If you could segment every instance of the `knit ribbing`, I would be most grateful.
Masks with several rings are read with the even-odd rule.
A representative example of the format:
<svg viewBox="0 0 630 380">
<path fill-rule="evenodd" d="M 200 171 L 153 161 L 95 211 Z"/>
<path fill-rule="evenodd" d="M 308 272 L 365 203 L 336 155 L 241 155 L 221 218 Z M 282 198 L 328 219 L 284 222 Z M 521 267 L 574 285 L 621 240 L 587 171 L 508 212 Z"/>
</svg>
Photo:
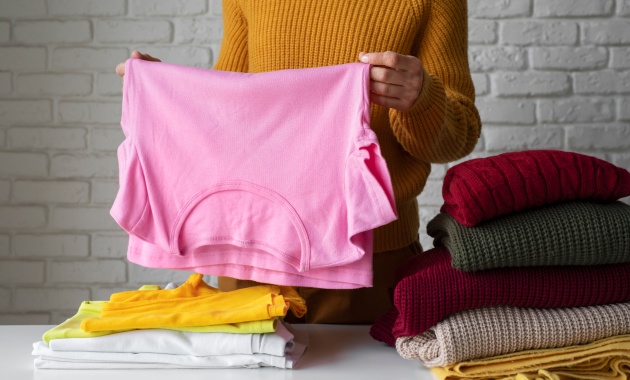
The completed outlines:
<svg viewBox="0 0 630 380">
<path fill-rule="evenodd" d="M 473 226 L 484 220 L 489 220 L 501 215 L 514 213 L 525 209 L 568 200 L 586 200 L 613 201 L 630 195 L 630 172 L 598 158 L 577 153 L 548 150 L 527 150 L 529 151 L 504 153 L 490 157 L 470 160 L 454 166 L 447 171 L 443 185 L 443 196 L 445 203 L 440 210 L 451 215 L 465 226 Z"/>
<path fill-rule="evenodd" d="M 419 225 L 416 198 L 423 189 L 430 171 L 430 163 L 451 161 L 463 157 L 474 148 L 480 133 L 481 124 L 474 103 L 474 90 L 468 65 L 467 44 L 467 9 L 465 0 L 445 0 L 437 2 L 426 0 L 376 2 L 365 0 L 342 2 L 337 0 L 307 1 L 279 1 L 223 0 L 224 36 L 219 57 L 214 69 L 257 73 L 275 70 L 333 65 L 357 61 L 359 52 L 378 52 L 393 51 L 401 54 L 419 56 L 424 66 L 424 84 L 419 97 L 411 109 L 404 111 L 384 108 L 373 104 L 371 108 L 371 127 L 376 133 L 390 172 L 399 216 L 398 220 L 375 230 L 374 251 L 379 252 L 402 248 L 417 239 Z"/>
<path fill-rule="evenodd" d="M 448 317 L 424 333 L 418 336 L 397 338 L 396 349 L 403 358 L 419 361 L 427 367 L 443 366 L 464 361 L 532 349 L 562 347 L 593 342 L 600 339 L 623 334 L 630 334 L 630 303 L 569 308 L 540 309 L 507 307 L 489 307 L 464 311 Z"/>
<path fill-rule="evenodd" d="M 241 11 L 237 3 L 232 1 L 223 1 L 224 41 L 230 42 L 222 45 L 220 66 L 214 68 L 226 71 L 248 72 L 249 61 L 248 54 L 248 41 L 247 24 Z"/>
<path fill-rule="evenodd" d="M 466 271 L 473 271 L 493 268 L 550 265 L 594 265 L 626 262 L 630 262 L 630 206 L 620 202 L 601 202 L 569 201 L 531 209 L 489 220 L 472 227 L 467 227 L 460 224 L 450 214 L 440 213 L 427 224 L 427 233 L 434 238 L 434 246 L 446 246 L 451 254 L 453 267 Z"/>
<path fill-rule="evenodd" d="M 436 248 L 418 255 L 402 266 L 397 274 L 399 281 L 395 289 L 393 300 L 395 311 L 398 315 L 393 326 L 382 325 L 391 321 L 391 316 L 377 320 L 370 332 L 374 338 L 393 345 L 396 337 L 420 335 L 449 315 L 462 311 L 481 307 L 503 305 L 508 306 L 542 308 L 585 306 L 626 302 L 630 301 L 630 263 L 589 266 L 561 266 L 493 269 L 471 273 L 458 270 L 452 267 L 450 253 L 444 248 Z M 379 335 L 384 331 L 391 331 L 388 336 Z"/>
<path fill-rule="evenodd" d="M 441 380 L 457 380 L 462 379 L 477 380 L 598 380 L 627 379 L 630 366 L 630 335 L 618 335 L 584 345 L 537 350 L 525 351 L 455 364 L 449 366 L 432 368 L 432 372 Z"/>
</svg>

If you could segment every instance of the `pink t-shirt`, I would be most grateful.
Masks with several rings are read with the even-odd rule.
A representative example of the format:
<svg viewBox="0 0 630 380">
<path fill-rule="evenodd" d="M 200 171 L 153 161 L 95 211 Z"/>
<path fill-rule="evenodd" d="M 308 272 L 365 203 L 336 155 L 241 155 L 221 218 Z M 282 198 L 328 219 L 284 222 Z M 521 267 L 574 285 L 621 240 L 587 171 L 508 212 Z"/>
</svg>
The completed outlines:
<svg viewBox="0 0 630 380">
<path fill-rule="evenodd" d="M 285 70 L 255 74 L 218 71 L 133 59 L 128 59 L 125 70 L 121 125 L 126 138 L 118 149 L 120 188 L 110 212 L 112 216 L 130 235 L 128 257 L 130 261 L 152 268 L 192 269 L 201 273 L 287 285 L 333 288 L 351 288 L 371 286 L 372 229 L 396 220 L 396 212 L 390 177 L 375 134 L 369 127 L 369 65 L 357 63 L 306 69 Z"/>
</svg>

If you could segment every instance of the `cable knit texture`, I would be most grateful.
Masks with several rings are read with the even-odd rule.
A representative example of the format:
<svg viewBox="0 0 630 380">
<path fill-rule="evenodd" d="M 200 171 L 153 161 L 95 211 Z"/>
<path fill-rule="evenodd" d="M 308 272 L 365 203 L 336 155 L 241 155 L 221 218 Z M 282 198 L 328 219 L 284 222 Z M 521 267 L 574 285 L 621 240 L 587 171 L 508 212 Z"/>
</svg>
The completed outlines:
<svg viewBox="0 0 630 380">
<path fill-rule="evenodd" d="M 578 153 L 548 150 L 528 150 L 528 151 L 504 153 L 495 156 L 470 160 L 451 167 L 446 173 L 443 185 L 443 196 L 445 203 L 440 210 L 453 216 L 457 221 L 466 226 L 474 226 L 482 221 L 492 219 L 500 215 L 509 214 L 526 209 L 565 200 L 590 200 L 609 201 L 616 200 L 630 195 L 630 172 L 600 159 Z"/>
<path fill-rule="evenodd" d="M 581 345 L 559 348 L 525 351 L 456 364 L 449 366 L 432 368 L 432 372 L 441 380 L 469 379 L 480 380 L 578 380 L 626 380 L 630 372 L 630 335 L 620 335 L 600 340 L 586 345 Z"/>
<path fill-rule="evenodd" d="M 482 308 L 464 311 L 448 317 L 421 335 L 409 337 L 401 337 L 396 340 L 396 348 L 399 354 L 406 359 L 417 360 L 427 367 L 444 366 L 459 362 L 511 353 L 526 350 L 563 347 L 573 345 L 590 343 L 600 339 L 623 334 L 630 334 L 630 303 L 566 308 L 541 309 L 508 307 L 503 306 Z"/>
<path fill-rule="evenodd" d="M 467 2 L 463 0 L 449 0 L 435 1 L 425 0 L 372 2 L 368 0 L 346 1 L 331 0 L 311 1 L 301 0 L 279 1 L 223 0 L 224 36 L 215 69 L 256 73 L 275 70 L 333 65 L 358 61 L 359 52 L 379 52 L 392 51 L 405 55 L 417 56 L 424 65 L 424 83 L 418 98 L 413 106 L 404 112 L 371 104 L 371 127 L 376 133 L 392 179 L 399 220 L 375 229 L 374 252 L 389 251 L 407 246 L 418 238 L 419 220 L 416 198 L 424 187 L 430 171 L 430 164 L 453 161 L 470 153 L 478 140 L 481 124 L 474 102 L 474 89 L 468 64 L 467 21 Z"/>
<path fill-rule="evenodd" d="M 445 318 L 458 312 L 486 306 L 507 306 L 545 308 L 585 306 L 626 302 L 630 301 L 630 263 L 592 266 L 561 266 L 493 269 L 471 273 L 458 270 L 452 267 L 450 253 L 444 248 L 435 248 L 413 258 L 400 268 L 398 275 L 399 281 L 394 291 L 393 298 L 395 321 L 391 326 L 394 315 L 386 315 L 375 322 L 370 332 L 374 338 L 393 346 L 397 337 L 420 335 Z"/>
<path fill-rule="evenodd" d="M 427 233 L 434 238 L 434 246 L 446 246 L 451 254 L 453 267 L 466 271 L 474 271 L 493 268 L 550 265 L 594 265 L 626 262 L 630 262 L 630 206 L 619 201 L 607 202 L 568 201 L 526 210 L 483 222 L 473 227 L 463 226 L 450 215 L 445 213 L 439 214 L 427 224 Z"/>
</svg>

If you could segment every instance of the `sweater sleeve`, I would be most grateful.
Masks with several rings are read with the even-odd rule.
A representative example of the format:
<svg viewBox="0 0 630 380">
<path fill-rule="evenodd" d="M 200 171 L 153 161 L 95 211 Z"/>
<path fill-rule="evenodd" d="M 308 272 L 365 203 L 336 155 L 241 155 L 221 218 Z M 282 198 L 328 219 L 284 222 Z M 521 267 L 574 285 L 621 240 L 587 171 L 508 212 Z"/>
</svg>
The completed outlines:
<svg viewBox="0 0 630 380">
<path fill-rule="evenodd" d="M 247 22 L 244 16 L 241 8 L 237 0 L 222 0 L 223 22 L 223 36 L 219 56 L 214 67 L 215 70 L 243 72 L 248 72 L 248 31 Z"/>
<path fill-rule="evenodd" d="M 481 125 L 480 117 L 474 103 L 475 94 L 468 62 L 467 9 L 466 0 L 442 0 L 429 3 L 429 13 L 419 49 L 418 58 L 422 61 L 424 69 L 422 89 L 417 99 L 410 109 L 404 111 L 390 109 L 389 114 L 392 128 L 399 141 L 410 154 L 425 162 L 442 163 L 454 161 L 470 153 L 473 149 L 480 135 Z"/>
</svg>

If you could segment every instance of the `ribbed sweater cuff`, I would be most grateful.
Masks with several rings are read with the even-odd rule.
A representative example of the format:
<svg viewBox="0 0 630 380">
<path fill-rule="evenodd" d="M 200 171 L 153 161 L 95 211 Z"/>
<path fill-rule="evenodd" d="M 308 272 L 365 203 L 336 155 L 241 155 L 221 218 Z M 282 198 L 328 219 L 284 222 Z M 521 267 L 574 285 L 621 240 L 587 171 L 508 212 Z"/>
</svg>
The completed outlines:
<svg viewBox="0 0 630 380">
<path fill-rule="evenodd" d="M 437 163 L 448 162 L 461 157 L 459 150 L 463 145 L 468 144 L 470 123 L 462 121 L 465 115 L 461 114 L 462 108 L 453 105 L 464 100 L 461 95 L 451 94 L 451 99 L 447 98 L 446 90 L 440 78 L 424 71 L 423 87 L 415 103 L 410 109 L 404 111 L 390 109 L 391 125 L 395 135 L 406 150 L 416 157 L 420 157 L 427 162 L 433 162 Z"/>
<path fill-rule="evenodd" d="M 425 70 L 423 73 L 423 85 L 418 97 L 411 108 L 404 110 L 390 109 L 391 124 L 395 135 L 400 139 L 403 146 L 410 146 L 413 150 L 423 148 L 415 146 L 414 137 L 419 134 L 404 130 L 409 127 L 421 128 L 420 134 L 424 135 L 428 134 L 434 136 L 438 133 L 443 124 L 446 105 L 446 99 L 445 90 L 441 81 Z M 425 135 L 422 141 L 430 141 L 433 139 Z M 427 128 L 433 128 L 428 131 Z"/>
<path fill-rule="evenodd" d="M 444 91 L 442 86 L 435 86 L 434 84 L 435 80 L 430 73 L 423 69 L 423 81 L 421 90 L 413 106 L 409 110 L 405 111 L 400 111 L 403 115 L 407 113 L 412 114 L 424 112 L 433 105 L 436 98 L 444 98 L 439 93 Z"/>
</svg>

